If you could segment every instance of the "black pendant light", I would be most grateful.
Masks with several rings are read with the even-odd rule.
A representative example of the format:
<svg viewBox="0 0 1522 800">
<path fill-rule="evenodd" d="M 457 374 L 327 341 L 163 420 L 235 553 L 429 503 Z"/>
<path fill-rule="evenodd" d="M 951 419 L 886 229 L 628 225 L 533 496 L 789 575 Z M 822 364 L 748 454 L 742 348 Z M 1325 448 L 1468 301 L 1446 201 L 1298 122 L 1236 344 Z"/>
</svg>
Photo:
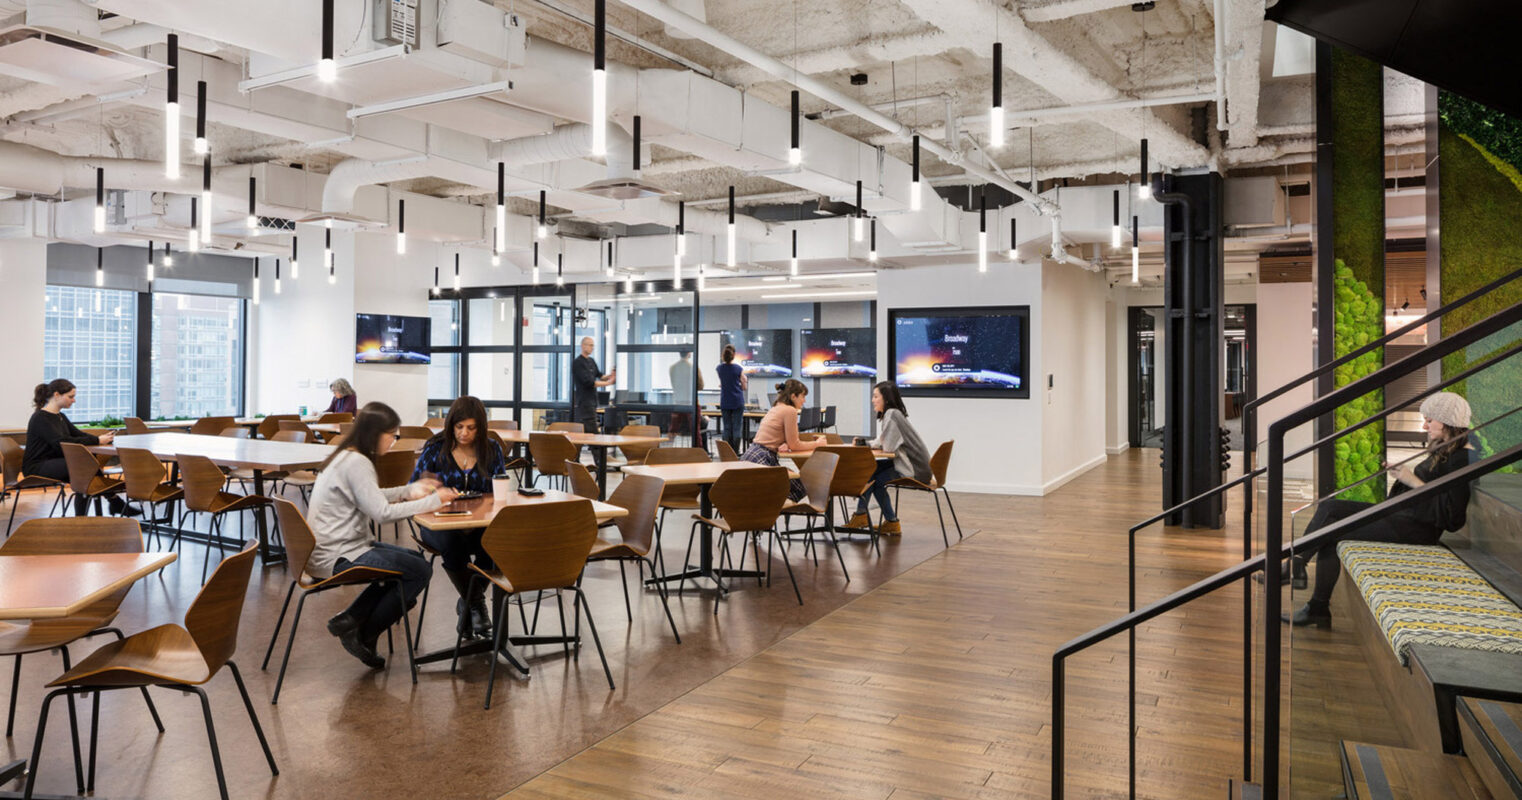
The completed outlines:
<svg viewBox="0 0 1522 800">
<path fill-rule="evenodd" d="M 544 239 L 547 235 L 547 192 L 544 190 L 540 190 L 539 195 L 538 218 L 536 236 L 540 239 Z"/>
<path fill-rule="evenodd" d="M 336 63 L 334 59 L 334 0 L 322 0 L 321 58 L 318 63 L 317 72 L 318 78 L 325 82 L 332 82 L 336 77 Z"/>
<path fill-rule="evenodd" d="M 557 254 L 557 273 L 556 286 L 564 286 L 563 261 L 563 251 Z"/>
<path fill-rule="evenodd" d="M 606 90 L 606 0 L 594 0 L 594 40 L 593 47 L 594 62 L 593 67 L 592 156 L 606 156 L 607 99 Z"/>
<path fill-rule="evenodd" d="M 495 211 L 496 215 L 496 245 L 499 251 L 505 249 L 505 163 L 499 161 L 497 169 L 497 202 Z"/>
<path fill-rule="evenodd" d="M 800 92 L 795 89 L 791 93 L 790 147 L 788 156 L 790 165 L 797 166 L 801 164 L 801 153 Z"/>
<path fill-rule="evenodd" d="M 94 210 L 93 228 L 95 233 L 99 234 L 105 231 L 106 212 L 105 205 L 104 168 L 96 167 L 96 202 Z"/>
<path fill-rule="evenodd" d="M 921 174 L 920 170 L 921 158 L 921 149 L 920 136 L 917 134 L 912 137 L 912 151 L 910 197 L 910 210 L 917 211 L 921 209 Z"/>
<path fill-rule="evenodd" d="M 857 242 L 862 241 L 864 233 L 863 181 L 858 179 L 856 182 L 856 189 L 855 212 L 852 225 L 853 229 L 853 240 Z"/>
<path fill-rule="evenodd" d="M 732 184 L 728 189 L 728 222 L 726 231 L 727 241 L 727 266 L 734 267 L 737 263 L 736 201 L 735 196 L 735 188 Z"/>
<path fill-rule="evenodd" d="M 396 254 L 405 254 L 406 250 L 405 219 L 405 199 L 398 199 L 397 224 L 396 249 Z"/>
<path fill-rule="evenodd" d="M 641 170 L 642 166 L 641 161 L 641 150 L 642 120 L 640 115 L 635 115 L 632 120 L 632 158 L 633 170 L 637 175 Z"/>
<path fill-rule="evenodd" d="M 193 148 L 194 153 L 203 155 L 209 152 L 209 145 L 206 136 L 206 119 L 207 85 L 206 81 L 197 81 L 197 97 L 196 130 Z"/>
<path fill-rule="evenodd" d="M 1140 170 L 1138 190 L 1138 197 L 1145 199 L 1151 196 L 1150 174 L 1148 160 L 1148 139 L 1142 138 L 1140 142 Z"/>
<path fill-rule="evenodd" d="M 987 271 L 988 263 L 988 243 L 986 210 L 986 191 L 979 191 L 979 223 L 978 246 L 978 271 L 982 273 Z"/>
<path fill-rule="evenodd" d="M 291 276 L 292 280 L 299 280 L 299 274 L 298 251 L 299 238 L 299 234 L 294 233 L 294 228 L 291 244 L 290 260 L 291 264 Z"/>
<path fill-rule="evenodd" d="M 248 182 L 248 206 L 247 225 L 248 229 L 253 230 L 258 229 L 258 220 L 256 210 L 256 178 L 250 174 Z"/>
<path fill-rule="evenodd" d="M 180 176 L 180 123 L 179 104 L 178 35 L 170 32 L 167 37 L 167 60 L 165 122 L 165 176 L 171 180 L 177 180 Z"/>
<path fill-rule="evenodd" d="M 276 295 L 281 294 L 281 260 L 277 257 L 275 260 L 274 289 Z"/>
<path fill-rule="evenodd" d="M 996 148 L 1003 146 L 1005 137 L 1004 124 L 1004 111 L 1002 99 L 1002 43 L 997 41 L 993 45 L 992 101 L 989 118 L 989 145 Z"/>
</svg>

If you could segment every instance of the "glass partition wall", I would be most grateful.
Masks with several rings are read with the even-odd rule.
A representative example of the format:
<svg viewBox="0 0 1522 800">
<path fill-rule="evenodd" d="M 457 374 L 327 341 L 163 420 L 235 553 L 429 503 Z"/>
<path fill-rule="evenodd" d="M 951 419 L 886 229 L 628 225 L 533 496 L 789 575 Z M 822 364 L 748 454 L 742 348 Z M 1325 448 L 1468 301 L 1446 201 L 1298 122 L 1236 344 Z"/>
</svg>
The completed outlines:
<svg viewBox="0 0 1522 800">
<path fill-rule="evenodd" d="M 676 445 L 689 447 L 700 419 L 696 393 L 702 378 L 696 368 L 696 305 L 699 299 L 694 291 L 673 289 L 670 281 L 636 283 L 633 292 L 621 284 L 587 286 L 585 319 L 578 323 L 586 335 L 592 336 L 605 352 L 611 345 L 617 374 L 611 391 L 600 397 L 603 430 L 614 433 L 628 424 L 650 424 L 673 436 Z"/>
</svg>

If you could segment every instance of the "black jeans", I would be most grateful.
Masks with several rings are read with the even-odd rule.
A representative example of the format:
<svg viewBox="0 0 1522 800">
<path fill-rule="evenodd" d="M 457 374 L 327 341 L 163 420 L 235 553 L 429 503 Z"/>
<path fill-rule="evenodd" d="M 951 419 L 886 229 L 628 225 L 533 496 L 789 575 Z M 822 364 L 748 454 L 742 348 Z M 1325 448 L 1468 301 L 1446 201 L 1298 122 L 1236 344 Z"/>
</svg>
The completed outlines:
<svg viewBox="0 0 1522 800">
<path fill-rule="evenodd" d="M 744 407 L 731 409 L 721 409 L 721 419 L 723 430 L 723 437 L 738 454 L 741 450 L 744 428 Z"/>
<path fill-rule="evenodd" d="M 401 572 L 403 601 L 399 601 L 394 587 L 389 584 L 371 584 L 363 590 L 346 611 L 360 622 L 359 634 L 363 642 L 374 642 L 379 635 L 400 619 L 407 609 L 412 607 L 431 577 L 431 568 L 427 560 L 415 551 L 387 543 L 375 543 L 372 548 L 351 561 L 341 556 L 334 565 L 335 574 L 356 564 Z"/>
<path fill-rule="evenodd" d="M 421 533 L 421 539 L 429 548 L 440 552 L 443 566 L 446 570 L 457 571 L 466 571 L 472 559 L 476 565 L 488 570 L 494 569 L 494 564 L 481 546 L 482 531 L 436 531 L 424 528 Z"/>
<path fill-rule="evenodd" d="M 881 460 L 878 464 L 867 493 L 863 494 L 859 499 L 856 511 L 860 515 L 868 512 L 868 494 L 876 498 L 885 521 L 897 521 L 896 514 L 891 502 L 887 484 L 900 476 L 895 469 L 894 462 L 890 460 Z"/>
<path fill-rule="evenodd" d="M 1323 605 L 1328 604 L 1340 574 L 1340 563 L 1336 551 L 1338 542 L 1350 540 L 1391 543 L 1432 545 L 1437 543 L 1442 534 L 1441 530 L 1415 518 L 1409 511 L 1401 511 L 1379 520 L 1344 530 L 1314 549 L 1296 556 L 1307 560 L 1314 555 L 1316 562 L 1316 577 L 1311 602 Z M 1373 506 L 1369 503 L 1329 498 L 1319 504 L 1305 532 L 1310 533 L 1330 524 L 1350 517 Z"/>
</svg>

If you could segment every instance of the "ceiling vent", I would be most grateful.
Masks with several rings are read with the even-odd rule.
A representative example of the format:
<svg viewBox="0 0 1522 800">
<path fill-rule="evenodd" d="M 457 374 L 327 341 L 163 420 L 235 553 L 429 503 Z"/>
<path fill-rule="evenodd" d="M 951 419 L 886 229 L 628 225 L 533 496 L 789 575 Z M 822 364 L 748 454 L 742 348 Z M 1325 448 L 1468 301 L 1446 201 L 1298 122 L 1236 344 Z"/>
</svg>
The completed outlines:
<svg viewBox="0 0 1522 800">
<path fill-rule="evenodd" d="M 104 84 L 137 78 L 162 70 L 162 65 L 119 51 L 107 43 L 63 31 L 40 27 L 21 25 L 0 30 L 0 74 L 31 81 L 59 86 Z"/>
<path fill-rule="evenodd" d="M 619 200 L 629 200 L 654 197 L 664 197 L 675 193 L 649 184 L 632 177 L 622 177 L 596 181 L 571 191 Z"/>
</svg>

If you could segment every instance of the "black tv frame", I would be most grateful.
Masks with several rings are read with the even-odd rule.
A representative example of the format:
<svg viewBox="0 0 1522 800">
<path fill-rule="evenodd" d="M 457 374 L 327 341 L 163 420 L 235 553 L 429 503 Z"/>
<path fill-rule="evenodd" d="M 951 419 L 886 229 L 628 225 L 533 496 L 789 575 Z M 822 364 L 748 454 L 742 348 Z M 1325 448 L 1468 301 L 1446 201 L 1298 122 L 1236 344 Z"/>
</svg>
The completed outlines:
<svg viewBox="0 0 1522 800">
<path fill-rule="evenodd" d="M 354 312 L 354 338 L 356 345 L 356 349 L 353 362 L 357 365 L 426 366 L 432 364 L 431 333 L 432 317 L 425 315 L 410 315 L 362 312 Z M 428 360 L 420 362 L 414 361 L 388 360 L 384 361 L 362 360 L 358 358 L 359 321 L 361 317 L 381 317 L 389 319 L 402 319 L 420 321 L 424 324 L 425 346 L 422 351 Z"/>
<path fill-rule="evenodd" d="M 1020 356 L 1022 368 L 1025 373 L 1023 385 L 1017 389 L 983 389 L 954 385 L 910 388 L 898 387 L 902 396 L 928 397 L 1006 398 L 1025 399 L 1031 398 L 1030 323 L 1030 305 L 1012 306 L 889 308 L 887 316 L 887 379 L 897 387 L 897 367 L 896 336 L 897 320 L 901 317 L 967 317 L 1012 316 L 1020 320 Z M 885 372 L 880 365 L 878 374 Z"/>
</svg>

